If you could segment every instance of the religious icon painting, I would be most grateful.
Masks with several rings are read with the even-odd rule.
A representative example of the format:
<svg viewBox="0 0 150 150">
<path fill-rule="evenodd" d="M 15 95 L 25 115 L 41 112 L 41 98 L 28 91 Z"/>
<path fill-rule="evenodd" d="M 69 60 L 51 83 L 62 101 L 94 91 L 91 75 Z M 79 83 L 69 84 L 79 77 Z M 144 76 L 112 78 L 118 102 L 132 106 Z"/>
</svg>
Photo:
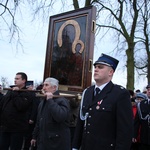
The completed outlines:
<svg viewBox="0 0 150 150">
<path fill-rule="evenodd" d="M 47 46 L 45 62 L 44 79 L 50 76 L 59 79 L 60 88 L 61 90 L 72 91 L 84 91 L 82 90 L 91 85 L 92 79 L 92 73 L 94 45 L 95 33 L 96 8 L 97 7 L 91 6 L 89 7 L 83 8 L 71 11 L 56 15 L 50 16 L 49 27 L 47 42 Z"/>
</svg>

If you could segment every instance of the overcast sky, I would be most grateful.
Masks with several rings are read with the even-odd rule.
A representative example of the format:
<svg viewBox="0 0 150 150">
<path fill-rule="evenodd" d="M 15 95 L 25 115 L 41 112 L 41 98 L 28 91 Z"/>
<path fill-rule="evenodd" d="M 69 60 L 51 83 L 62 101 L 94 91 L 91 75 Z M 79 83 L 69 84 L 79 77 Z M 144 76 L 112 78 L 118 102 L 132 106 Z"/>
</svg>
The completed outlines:
<svg viewBox="0 0 150 150">
<path fill-rule="evenodd" d="M 45 57 L 47 41 L 48 27 L 49 20 L 43 24 L 41 25 L 40 23 L 36 22 L 31 23 L 31 19 L 30 15 L 31 14 L 26 12 L 25 17 L 23 14 L 23 20 L 19 19 L 18 23 L 21 27 L 22 32 L 21 36 L 23 45 L 23 52 L 21 48 L 18 49 L 18 50 L 11 46 L 5 36 L 3 40 L 4 41 L 0 41 L 0 46 L 1 56 L 0 61 L 1 59 L 0 66 L 0 77 L 4 77 L 8 78 L 9 84 L 14 84 L 14 78 L 16 73 L 21 71 L 27 73 L 28 77 L 28 80 L 33 80 L 36 82 L 42 82 L 43 78 L 44 69 L 45 61 Z M 113 43 L 106 39 L 103 41 L 99 42 L 99 38 L 96 36 L 95 42 L 94 55 L 94 61 L 98 59 L 98 58 L 101 54 L 102 53 L 110 54 L 110 50 L 114 49 L 113 48 Z M 114 57 L 115 57 L 120 60 L 119 64 L 114 75 L 113 80 L 114 83 L 119 84 L 125 87 L 126 85 L 126 70 L 121 66 L 123 65 L 122 58 L 120 58 L 114 55 Z M 141 79 L 140 81 L 136 80 L 136 82 L 135 89 L 139 89 L 143 90 L 143 87 L 147 84 L 145 80 Z M 51 15 L 58 14 L 58 11 L 54 11 Z M 57 7 L 58 9 L 58 4 Z"/>
</svg>

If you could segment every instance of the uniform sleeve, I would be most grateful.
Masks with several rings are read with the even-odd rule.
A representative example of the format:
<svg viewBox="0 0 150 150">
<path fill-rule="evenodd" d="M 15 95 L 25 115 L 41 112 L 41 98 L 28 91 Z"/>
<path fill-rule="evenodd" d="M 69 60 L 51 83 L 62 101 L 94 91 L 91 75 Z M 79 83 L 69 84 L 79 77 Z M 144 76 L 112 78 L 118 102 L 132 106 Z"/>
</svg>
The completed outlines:
<svg viewBox="0 0 150 150">
<path fill-rule="evenodd" d="M 82 94 L 82 99 L 80 103 L 80 106 L 78 114 L 77 122 L 74 135 L 72 147 L 72 150 L 76 150 L 80 149 L 82 141 L 83 132 L 84 130 L 84 126 L 85 120 L 81 120 L 80 115 L 80 110 L 82 106 L 83 101 L 84 101 L 86 90 L 86 88 Z"/>
<path fill-rule="evenodd" d="M 130 149 L 131 143 L 132 143 L 133 127 L 133 115 L 131 103 L 130 98 L 130 96 L 127 90 L 123 89 L 119 95 L 119 96 L 117 104 L 116 115 L 116 125 L 117 129 L 116 134 L 116 146 L 115 150 L 126 150 Z"/>
<path fill-rule="evenodd" d="M 84 120 L 83 122 L 80 118 L 80 113 L 78 113 L 77 125 L 76 126 L 74 136 L 72 147 L 73 149 L 77 149 L 78 150 L 80 148 L 81 144 L 83 131 L 84 125 Z"/>
</svg>

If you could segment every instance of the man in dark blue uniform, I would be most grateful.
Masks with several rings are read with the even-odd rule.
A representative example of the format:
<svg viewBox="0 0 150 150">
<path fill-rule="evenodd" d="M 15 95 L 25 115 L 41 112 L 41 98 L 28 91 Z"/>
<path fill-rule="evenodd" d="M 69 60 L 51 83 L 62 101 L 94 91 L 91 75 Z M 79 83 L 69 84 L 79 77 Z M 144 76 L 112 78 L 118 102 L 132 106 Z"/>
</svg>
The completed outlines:
<svg viewBox="0 0 150 150">
<path fill-rule="evenodd" d="M 80 114 L 79 114 L 75 133 L 72 150 L 77 150 L 81 148 L 81 150 L 129 150 L 132 142 L 133 120 L 133 116 L 129 92 L 121 86 L 112 83 L 111 79 L 112 79 L 113 75 L 118 64 L 118 60 L 114 59 L 114 58 L 104 54 L 102 54 L 99 58 L 94 64 L 95 69 L 94 70 L 94 79 L 96 82 L 96 84 L 84 90 L 82 97 L 81 103 Z M 100 90 L 96 95 L 96 89 Z"/>
</svg>

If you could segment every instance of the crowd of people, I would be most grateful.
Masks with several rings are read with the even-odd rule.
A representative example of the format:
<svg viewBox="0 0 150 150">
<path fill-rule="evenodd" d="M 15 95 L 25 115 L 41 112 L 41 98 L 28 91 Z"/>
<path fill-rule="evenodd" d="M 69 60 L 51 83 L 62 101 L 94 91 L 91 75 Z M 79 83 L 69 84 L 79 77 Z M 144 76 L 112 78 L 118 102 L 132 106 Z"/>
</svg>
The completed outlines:
<svg viewBox="0 0 150 150">
<path fill-rule="evenodd" d="M 22 72 L 15 73 L 14 85 L 4 96 L 0 91 L 0 150 L 150 150 L 150 83 L 146 87 L 146 91 L 141 92 L 140 90 L 133 91 L 116 84 L 111 81 L 119 62 L 118 60 L 103 53 L 94 64 L 94 75 L 95 84 L 88 87 L 83 91 L 81 100 L 75 99 L 68 99 L 61 95 L 59 91 L 59 82 L 56 78 L 50 77 L 45 79 L 42 85 L 38 86 L 36 90 L 41 90 L 43 96 L 39 98 L 34 91 L 33 85 L 33 81 L 28 81 L 26 73 Z"/>
<path fill-rule="evenodd" d="M 134 119 L 133 117 L 134 123 L 133 127 L 134 126 L 132 142 L 131 150 L 146 150 L 150 149 L 150 85 L 149 83 L 146 87 L 146 92 L 145 89 L 142 93 L 140 90 L 138 90 L 134 93 L 131 89 L 130 91 L 131 97 L 131 101 L 133 113 Z"/>
</svg>

